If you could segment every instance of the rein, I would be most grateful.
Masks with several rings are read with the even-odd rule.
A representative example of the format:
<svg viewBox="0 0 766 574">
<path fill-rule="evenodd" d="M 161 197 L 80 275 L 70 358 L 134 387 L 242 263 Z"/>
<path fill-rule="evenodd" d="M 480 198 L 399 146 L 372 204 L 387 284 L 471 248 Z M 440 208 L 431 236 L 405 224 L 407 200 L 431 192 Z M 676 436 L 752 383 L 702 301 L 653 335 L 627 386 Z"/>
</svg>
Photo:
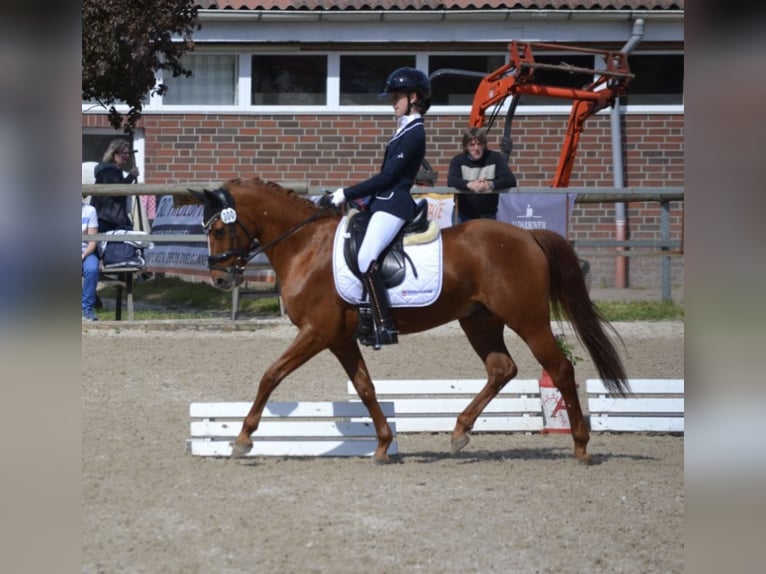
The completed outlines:
<svg viewBox="0 0 766 574">
<path fill-rule="evenodd" d="M 208 269 L 217 270 L 229 273 L 243 273 L 249 260 L 283 240 L 303 227 L 323 216 L 328 208 L 320 208 L 307 219 L 295 225 L 268 243 L 254 247 L 258 243 L 254 234 L 251 234 L 241 221 L 237 218 L 235 222 L 227 223 L 222 215 L 225 209 L 213 216 L 204 226 L 205 231 L 209 233 L 212 224 L 218 219 L 224 220 L 231 235 L 235 223 L 241 227 L 248 239 L 248 246 L 247 251 L 239 250 L 228 250 L 220 254 L 208 256 Z M 227 268 L 217 263 L 232 257 L 237 257 L 235 264 Z"/>
</svg>

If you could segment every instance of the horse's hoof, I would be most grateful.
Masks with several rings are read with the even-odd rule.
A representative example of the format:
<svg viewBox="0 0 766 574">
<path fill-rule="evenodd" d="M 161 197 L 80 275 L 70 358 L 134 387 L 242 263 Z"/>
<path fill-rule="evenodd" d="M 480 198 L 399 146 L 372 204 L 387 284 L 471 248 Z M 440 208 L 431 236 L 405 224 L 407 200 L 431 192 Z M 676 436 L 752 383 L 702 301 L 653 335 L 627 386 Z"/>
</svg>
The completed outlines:
<svg viewBox="0 0 766 574">
<path fill-rule="evenodd" d="M 374 457 L 373 455 L 373 460 L 374 464 L 379 465 L 383 465 L 390 464 L 393 460 L 387 455 L 382 456 L 382 457 L 375 455 Z"/>
<path fill-rule="evenodd" d="M 459 452 L 470 442 L 470 437 L 467 433 L 456 438 L 452 438 L 450 444 L 452 454 L 455 454 Z"/>
<path fill-rule="evenodd" d="M 235 442 L 230 443 L 232 448 L 231 458 L 243 458 L 249 453 L 252 448 L 252 444 L 243 444 Z"/>
<path fill-rule="evenodd" d="M 592 457 L 588 454 L 582 453 L 584 454 L 575 454 L 575 458 L 580 464 L 587 465 L 591 465 L 593 462 Z"/>
</svg>

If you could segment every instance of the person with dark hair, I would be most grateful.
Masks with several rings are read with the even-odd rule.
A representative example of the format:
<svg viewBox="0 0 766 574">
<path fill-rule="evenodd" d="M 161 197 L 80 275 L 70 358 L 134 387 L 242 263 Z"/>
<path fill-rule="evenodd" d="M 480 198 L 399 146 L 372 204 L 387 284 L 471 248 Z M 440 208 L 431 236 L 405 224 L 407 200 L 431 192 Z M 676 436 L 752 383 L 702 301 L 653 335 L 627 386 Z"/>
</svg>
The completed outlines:
<svg viewBox="0 0 766 574">
<path fill-rule="evenodd" d="M 470 128 L 464 132 L 462 140 L 463 151 L 452 158 L 448 171 L 447 186 L 469 193 L 455 194 L 455 223 L 462 223 L 471 219 L 496 219 L 499 201 L 498 193 L 516 186 L 516 179 L 503 155 L 488 148 L 486 132 L 479 128 Z"/>
<path fill-rule="evenodd" d="M 383 162 L 379 173 L 362 182 L 338 189 L 330 195 L 332 204 L 338 206 L 344 202 L 368 198 L 367 208 L 371 211 L 371 219 L 358 253 L 358 264 L 365 290 L 368 294 L 368 302 L 360 306 L 360 342 L 378 349 L 385 344 L 397 344 L 398 336 L 390 311 L 390 304 L 379 266 L 380 254 L 390 243 L 406 223 L 411 222 L 415 215 L 415 204 L 410 192 L 425 155 L 425 130 L 423 116 L 431 106 L 430 79 L 422 72 L 414 68 L 404 67 L 394 71 L 388 76 L 381 97 L 387 97 L 393 107 L 397 123 L 396 131 L 386 146 Z M 370 326 L 370 314 L 374 323 Z"/>
<path fill-rule="evenodd" d="M 139 172 L 137 167 L 130 167 L 133 151 L 128 141 L 120 138 L 111 141 L 105 152 L 101 162 L 94 167 L 95 183 L 123 183 L 130 184 L 136 182 Z M 97 211 L 99 224 L 99 233 L 120 229 L 129 230 L 133 229 L 132 223 L 129 216 L 128 195 L 112 196 L 93 195 L 91 203 Z M 123 171 L 128 171 L 128 175 L 124 175 Z"/>
</svg>

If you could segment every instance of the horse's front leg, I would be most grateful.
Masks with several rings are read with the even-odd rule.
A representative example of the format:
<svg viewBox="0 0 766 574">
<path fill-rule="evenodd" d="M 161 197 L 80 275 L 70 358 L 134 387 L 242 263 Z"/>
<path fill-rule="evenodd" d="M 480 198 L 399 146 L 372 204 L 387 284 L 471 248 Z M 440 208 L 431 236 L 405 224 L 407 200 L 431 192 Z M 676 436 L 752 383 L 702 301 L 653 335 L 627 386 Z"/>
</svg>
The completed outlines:
<svg viewBox="0 0 766 574">
<path fill-rule="evenodd" d="M 378 443 L 373 459 L 376 463 L 387 463 L 391 461 L 387 453 L 389 447 L 393 440 L 393 434 L 377 399 L 375 390 L 357 342 L 353 340 L 336 345 L 330 348 L 331 352 L 337 357 L 355 388 L 358 395 L 367 408 L 375 427 Z"/>
<path fill-rule="evenodd" d="M 273 391 L 285 377 L 298 368 L 326 347 L 326 343 L 308 328 L 301 330 L 288 348 L 264 373 L 259 383 L 255 400 L 248 414 L 244 420 L 240 432 L 232 446 L 231 456 L 236 458 L 245 456 L 252 448 L 253 444 L 250 437 L 257 429 L 264 409 Z"/>
</svg>

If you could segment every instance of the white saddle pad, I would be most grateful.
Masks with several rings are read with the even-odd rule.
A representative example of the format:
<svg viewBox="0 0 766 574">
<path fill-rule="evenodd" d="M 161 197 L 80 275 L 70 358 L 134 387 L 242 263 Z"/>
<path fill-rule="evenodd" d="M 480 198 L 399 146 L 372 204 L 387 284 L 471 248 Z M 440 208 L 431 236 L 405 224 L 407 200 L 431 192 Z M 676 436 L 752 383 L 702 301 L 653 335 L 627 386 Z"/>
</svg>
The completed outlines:
<svg viewBox="0 0 766 574">
<path fill-rule="evenodd" d="M 434 240 L 427 243 L 405 246 L 405 251 L 409 258 L 405 263 L 406 269 L 405 278 L 402 284 L 387 290 L 391 307 L 420 307 L 432 304 L 439 297 L 442 287 L 442 238 L 440 232 Z M 348 215 L 341 220 L 336 231 L 333 250 L 333 271 L 336 288 L 341 297 L 349 303 L 357 305 L 362 302 L 361 298 L 363 289 L 361 280 L 352 274 L 345 261 L 343 250 Z M 417 275 L 416 279 L 413 265 Z"/>
</svg>

